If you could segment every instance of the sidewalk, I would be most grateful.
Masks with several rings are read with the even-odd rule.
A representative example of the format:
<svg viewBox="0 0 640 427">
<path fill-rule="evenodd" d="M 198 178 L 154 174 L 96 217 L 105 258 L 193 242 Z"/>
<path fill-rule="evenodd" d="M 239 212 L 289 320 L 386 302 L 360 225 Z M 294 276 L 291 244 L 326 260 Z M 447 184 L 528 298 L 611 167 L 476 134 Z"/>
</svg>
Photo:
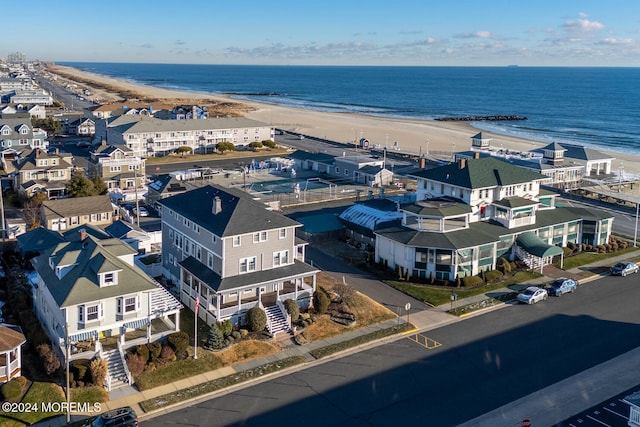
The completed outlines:
<svg viewBox="0 0 640 427">
<path fill-rule="evenodd" d="M 104 411 L 129 405 L 143 418 L 174 409 L 197 400 L 223 393 L 228 393 L 230 389 L 224 389 L 175 404 L 161 410 L 145 413 L 138 404 L 143 401 L 177 391 L 272 362 L 295 356 L 302 356 L 306 362 L 290 369 L 302 369 L 318 361 L 309 354 L 314 350 L 362 336 L 381 329 L 385 329 L 408 320 L 406 315 L 400 318 L 365 327 L 332 337 L 300 346 L 293 343 L 287 344 L 280 353 L 207 372 L 166 385 L 140 392 L 133 387 L 126 387 L 110 392 L 110 401 L 101 404 Z M 409 313 L 409 322 L 415 325 L 418 331 L 426 331 L 465 319 L 447 313 L 451 304 L 444 304 L 432 309 Z M 588 265 L 569 270 L 563 273 L 579 274 L 586 271 L 597 271 L 621 261 L 638 256 L 637 252 L 601 260 Z M 495 294 L 514 292 L 515 289 L 503 288 L 491 292 L 456 301 L 456 305 L 459 306 L 481 301 Z M 66 425 L 66 417 L 63 416 L 33 425 L 57 427 Z M 546 275 L 518 286 L 523 288 L 527 285 L 542 285 L 556 278 Z M 397 335 L 347 350 L 353 352 L 389 340 L 396 339 Z M 471 313 L 477 315 L 487 311 L 502 308 L 504 303 Z M 581 284 L 597 279 L 601 275 L 594 275 L 580 280 Z M 249 386 L 249 382 L 231 387 L 236 388 Z M 563 270 L 556 269 L 550 271 L 554 276 Z M 285 370 L 271 375 L 283 375 L 289 370 Z M 81 416 L 73 415 L 72 420 L 82 419 Z"/>
</svg>

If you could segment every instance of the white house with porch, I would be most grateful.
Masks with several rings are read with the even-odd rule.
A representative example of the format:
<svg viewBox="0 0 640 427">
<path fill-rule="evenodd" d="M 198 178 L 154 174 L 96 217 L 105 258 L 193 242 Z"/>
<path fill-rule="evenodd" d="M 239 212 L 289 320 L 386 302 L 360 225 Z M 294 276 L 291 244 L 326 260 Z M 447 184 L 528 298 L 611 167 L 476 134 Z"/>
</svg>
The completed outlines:
<svg viewBox="0 0 640 427">
<path fill-rule="evenodd" d="M 376 240 L 375 260 L 388 267 L 402 271 L 403 277 L 428 278 L 451 280 L 495 269 L 498 258 L 503 257 L 512 260 L 517 257 L 533 269 L 541 269 L 550 263 L 555 256 L 563 256 L 562 247 L 570 243 L 596 245 L 608 243 L 613 220 L 612 214 L 595 209 L 555 206 L 556 194 L 542 189 L 541 184 L 548 180 L 546 176 L 492 157 L 472 159 L 460 159 L 457 163 L 417 172 L 417 202 L 400 205 L 399 210 L 403 214 L 401 224 L 375 230 Z"/>
<path fill-rule="evenodd" d="M 133 345 L 154 341 L 164 336 L 180 330 L 179 313 L 182 306 L 168 291 L 134 265 L 134 256 L 138 253 L 121 240 L 113 238 L 99 239 L 90 234 L 83 227 L 77 227 L 77 238 L 56 244 L 31 261 L 35 268 L 37 279 L 33 295 L 35 311 L 44 329 L 62 360 L 99 357 L 109 359 L 108 389 L 131 382 L 124 360 L 124 350 Z M 103 346 L 103 341 L 110 341 L 114 348 L 108 350 Z"/>
<path fill-rule="evenodd" d="M 14 325 L 4 324 L 0 324 L 0 384 L 21 376 L 21 347 L 26 341 L 25 337 L 22 333 L 20 327 Z"/>
</svg>

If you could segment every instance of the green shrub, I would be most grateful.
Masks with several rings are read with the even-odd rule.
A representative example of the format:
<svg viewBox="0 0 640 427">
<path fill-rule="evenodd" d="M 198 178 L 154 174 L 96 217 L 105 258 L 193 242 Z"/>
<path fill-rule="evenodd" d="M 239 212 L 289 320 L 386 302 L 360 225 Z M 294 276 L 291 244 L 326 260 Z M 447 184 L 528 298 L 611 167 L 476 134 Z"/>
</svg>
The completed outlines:
<svg viewBox="0 0 640 427">
<path fill-rule="evenodd" d="M 23 389 L 26 387 L 28 381 L 26 377 L 21 376 L 13 379 L 12 381 L 15 381 L 19 383 Z"/>
<path fill-rule="evenodd" d="M 177 332 L 168 335 L 167 340 L 168 344 L 172 347 L 177 355 L 182 355 L 186 351 L 189 344 L 189 335 L 185 332 L 181 331 Z"/>
<path fill-rule="evenodd" d="M 320 286 L 313 294 L 313 306 L 316 313 L 321 314 L 326 313 L 330 304 L 330 299 L 326 291 Z"/>
<path fill-rule="evenodd" d="M 287 312 L 291 317 L 291 321 L 295 323 L 298 319 L 300 314 L 300 309 L 298 304 L 295 300 L 291 299 L 288 299 L 284 301 L 284 306 Z"/>
<path fill-rule="evenodd" d="M 232 333 L 233 329 L 233 324 L 230 318 L 218 323 L 217 322 L 217 326 L 225 337 L 228 336 Z"/>
<path fill-rule="evenodd" d="M 498 258 L 497 263 L 497 269 L 501 271 L 504 274 L 511 272 L 511 266 L 509 262 L 506 258 L 500 257 L 502 258 Z"/>
<path fill-rule="evenodd" d="M 269 140 L 266 140 L 262 141 L 262 143 L 265 147 L 272 148 L 272 149 L 277 147 L 277 143 L 275 141 Z"/>
<path fill-rule="evenodd" d="M 153 342 L 146 345 L 149 351 L 149 359 L 151 362 L 155 362 L 159 357 L 162 349 L 162 345 L 158 342 Z"/>
<path fill-rule="evenodd" d="M 3 396 L 5 400 L 10 401 L 16 400 L 21 396 L 23 392 L 23 388 L 19 382 L 14 380 L 7 382 L 2 385 L 1 390 Z"/>
<path fill-rule="evenodd" d="M 478 286 L 484 284 L 484 282 L 482 278 L 478 276 L 467 276 L 462 278 L 462 285 L 465 287 L 469 287 Z"/>
<path fill-rule="evenodd" d="M 563 250 L 564 257 L 566 257 L 572 255 L 574 251 L 570 248 L 568 247 L 564 247 Z"/>
<path fill-rule="evenodd" d="M 502 272 L 498 270 L 491 270 L 485 272 L 485 278 L 486 282 L 491 282 L 498 279 L 503 276 Z"/>
<path fill-rule="evenodd" d="M 146 344 L 141 344 L 136 347 L 136 354 L 140 355 L 145 362 L 149 361 L 149 349 Z"/>
<path fill-rule="evenodd" d="M 258 332 L 263 331 L 266 326 L 267 322 L 267 317 L 265 312 L 260 307 L 256 306 L 248 310 L 246 319 L 249 330 L 254 332 Z"/>
<path fill-rule="evenodd" d="M 224 336 L 218 325 L 215 325 L 210 328 L 205 344 L 204 343 L 203 347 L 208 350 L 219 350 L 225 347 L 225 343 Z"/>
<path fill-rule="evenodd" d="M 240 340 L 242 337 L 241 333 L 238 331 L 232 331 L 231 335 L 229 335 L 235 339 L 233 340 Z"/>
</svg>

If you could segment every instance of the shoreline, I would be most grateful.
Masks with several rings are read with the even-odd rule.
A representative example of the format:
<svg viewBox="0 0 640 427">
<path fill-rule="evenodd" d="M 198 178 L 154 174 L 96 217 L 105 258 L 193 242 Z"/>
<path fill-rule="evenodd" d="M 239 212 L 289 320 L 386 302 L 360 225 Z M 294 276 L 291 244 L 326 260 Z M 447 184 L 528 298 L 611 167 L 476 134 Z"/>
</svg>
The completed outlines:
<svg viewBox="0 0 640 427">
<path fill-rule="evenodd" d="M 252 101 L 234 99 L 231 95 L 210 94 L 167 89 L 144 85 L 84 71 L 73 67 L 47 64 L 47 71 L 55 75 L 66 74 L 69 80 L 88 81 L 105 86 L 104 94 L 117 92 L 135 94 L 150 101 L 173 100 L 180 103 L 211 101 L 224 105 L 226 111 L 268 124 L 275 127 L 347 144 L 352 144 L 361 138 L 367 138 L 371 145 L 392 147 L 397 140 L 399 150 L 424 154 L 429 157 L 430 153 L 447 153 L 470 150 L 472 137 L 481 132 L 485 138 L 492 138 L 491 145 L 495 148 L 521 152 L 543 147 L 549 143 L 518 137 L 494 133 L 476 128 L 466 121 L 443 121 L 373 116 L 360 113 L 344 112 L 326 112 Z M 617 174 L 620 164 L 624 164 L 624 173 L 630 175 L 640 175 L 640 157 L 595 149 L 612 158 L 612 171 Z"/>
</svg>

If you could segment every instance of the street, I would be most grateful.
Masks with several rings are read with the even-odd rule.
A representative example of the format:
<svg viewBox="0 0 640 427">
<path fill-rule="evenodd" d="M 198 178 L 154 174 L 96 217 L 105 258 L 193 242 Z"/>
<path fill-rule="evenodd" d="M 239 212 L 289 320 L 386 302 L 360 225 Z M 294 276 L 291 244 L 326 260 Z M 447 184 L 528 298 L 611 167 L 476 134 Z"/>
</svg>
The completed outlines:
<svg viewBox="0 0 640 427">
<path fill-rule="evenodd" d="M 423 333 L 443 346 L 433 349 L 428 349 L 405 337 L 380 346 L 315 365 L 308 368 L 252 385 L 222 396 L 203 400 L 191 406 L 144 421 L 141 425 L 167 426 L 171 425 L 230 426 L 273 425 L 285 419 L 298 420 L 308 426 L 331 424 L 357 426 L 417 425 L 444 426 L 457 425 L 566 379 L 636 348 L 640 343 L 637 331 L 640 315 L 637 306 L 640 294 L 635 278 L 606 277 L 579 287 L 576 293 L 531 306 L 517 304 Z M 528 413 L 525 405 L 520 419 L 498 420 L 493 425 L 517 425 L 522 418 L 537 419 L 537 425 L 550 425 L 559 422 L 588 407 L 597 391 L 584 389 L 570 381 L 563 390 L 571 398 L 549 396 L 538 404 L 544 407 L 543 411 Z M 633 371 L 624 377 L 602 379 L 614 383 L 622 391 L 640 382 L 640 372 Z"/>
</svg>

